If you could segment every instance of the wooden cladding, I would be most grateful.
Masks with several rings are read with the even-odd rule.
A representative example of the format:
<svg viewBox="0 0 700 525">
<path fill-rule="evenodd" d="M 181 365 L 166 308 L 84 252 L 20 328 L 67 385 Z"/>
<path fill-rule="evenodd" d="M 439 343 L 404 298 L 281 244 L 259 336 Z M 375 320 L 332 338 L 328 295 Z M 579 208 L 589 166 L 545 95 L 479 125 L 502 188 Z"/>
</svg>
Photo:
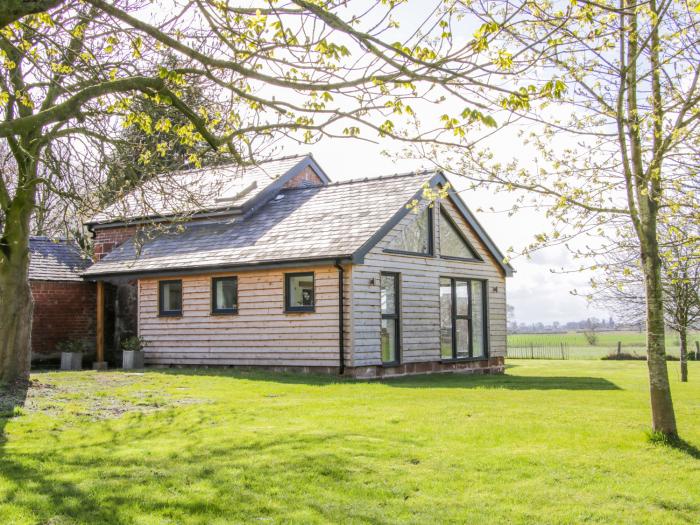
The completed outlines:
<svg viewBox="0 0 700 525">
<path fill-rule="evenodd" d="M 139 333 L 148 342 L 146 362 L 152 364 L 275 366 L 322 366 L 337 367 L 339 363 L 338 269 L 330 265 L 309 268 L 314 275 L 314 311 L 302 315 L 284 312 L 284 270 L 266 270 L 237 273 L 237 315 L 212 315 L 212 279 L 228 276 L 224 274 L 189 276 L 182 276 L 182 315 L 178 317 L 158 317 L 158 278 L 139 280 Z M 351 309 L 349 283 L 351 267 L 346 270 L 345 291 L 345 322 L 349 326 Z M 348 349 L 352 343 L 349 329 L 345 335 L 345 344 Z"/>
<path fill-rule="evenodd" d="M 439 227 L 440 221 L 433 221 L 433 237 L 436 244 L 434 258 L 395 253 L 387 250 L 402 233 L 404 227 L 416 219 L 416 214 L 410 213 L 365 256 L 364 264 L 353 267 L 352 278 L 353 307 L 352 312 L 353 345 L 351 350 L 352 360 L 349 366 L 361 367 L 382 365 L 380 342 L 382 328 L 380 279 L 382 272 L 400 273 L 401 290 L 399 347 L 401 364 L 441 361 L 440 277 L 469 279 L 487 282 L 483 300 L 487 307 L 484 317 L 488 320 L 484 337 L 488 345 L 488 357 L 505 356 L 506 327 L 505 275 L 486 248 L 450 200 L 442 200 L 433 213 L 447 213 L 452 220 L 451 226 L 456 227 L 481 260 L 469 260 L 441 256 Z"/>
</svg>

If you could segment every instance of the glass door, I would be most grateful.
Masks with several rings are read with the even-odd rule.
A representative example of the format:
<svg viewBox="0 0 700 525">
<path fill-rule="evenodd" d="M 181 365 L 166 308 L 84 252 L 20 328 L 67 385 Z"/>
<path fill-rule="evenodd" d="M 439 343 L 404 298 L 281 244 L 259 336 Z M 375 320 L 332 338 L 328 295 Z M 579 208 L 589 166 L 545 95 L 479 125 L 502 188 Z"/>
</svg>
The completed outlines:
<svg viewBox="0 0 700 525">
<path fill-rule="evenodd" d="M 486 357 L 486 320 L 484 294 L 486 283 L 480 280 L 441 277 L 440 282 L 440 351 L 442 359 L 460 359 Z"/>
</svg>

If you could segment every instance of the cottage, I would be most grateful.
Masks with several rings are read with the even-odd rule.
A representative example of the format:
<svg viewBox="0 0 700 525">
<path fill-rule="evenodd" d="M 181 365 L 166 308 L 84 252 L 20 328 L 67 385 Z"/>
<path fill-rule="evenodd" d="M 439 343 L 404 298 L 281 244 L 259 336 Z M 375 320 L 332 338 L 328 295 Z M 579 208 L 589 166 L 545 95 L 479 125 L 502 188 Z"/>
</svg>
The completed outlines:
<svg viewBox="0 0 700 525">
<path fill-rule="evenodd" d="M 90 260 L 82 256 L 79 247 L 71 241 L 41 237 L 30 237 L 30 254 L 29 281 L 34 303 L 34 310 L 31 340 L 32 344 L 31 354 L 33 363 L 43 363 L 58 359 L 57 344 L 62 341 L 73 340 L 83 341 L 88 349 L 94 348 L 95 334 L 95 310 L 96 306 L 95 283 L 83 281 L 81 274 L 90 264 Z"/>
<path fill-rule="evenodd" d="M 167 175 L 147 184 L 92 220 L 88 226 L 94 232 L 96 261 L 83 276 L 98 283 L 98 325 L 104 286 L 133 286 L 138 301 L 135 314 L 138 333 L 147 341 L 146 362 L 152 365 L 220 365 L 312 370 L 366 377 L 453 370 L 502 372 L 506 338 L 505 278 L 513 274 L 511 267 L 444 176 L 438 172 L 422 172 L 333 183 L 310 155 L 265 162 L 254 168 L 219 167 Z M 182 192 L 195 186 L 198 194 L 183 199 Z M 442 189 L 442 199 L 428 198 Z"/>
</svg>

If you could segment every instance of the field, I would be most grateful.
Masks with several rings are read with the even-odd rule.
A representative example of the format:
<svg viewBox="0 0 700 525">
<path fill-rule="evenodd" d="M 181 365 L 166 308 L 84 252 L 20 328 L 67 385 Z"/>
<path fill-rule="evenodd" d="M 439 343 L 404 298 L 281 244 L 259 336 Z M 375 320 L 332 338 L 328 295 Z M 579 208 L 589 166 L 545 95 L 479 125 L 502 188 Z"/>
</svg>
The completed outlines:
<svg viewBox="0 0 700 525">
<path fill-rule="evenodd" d="M 645 362 L 519 360 L 501 376 L 436 375 L 371 382 L 341 381 L 325 377 L 218 371 L 151 370 L 144 373 L 107 372 L 35 373 L 25 400 L 5 396 L 2 417 L 4 438 L 0 445 L 0 524 L 79 524 L 368 523 L 474 523 L 551 524 L 592 523 L 677 524 L 700 522 L 700 363 L 690 362 L 690 383 L 681 384 L 672 376 L 679 426 L 686 443 L 681 448 L 649 443 L 645 434 L 649 419 Z"/>
<path fill-rule="evenodd" d="M 645 355 L 646 336 L 644 332 L 622 331 L 602 331 L 596 333 L 597 339 L 595 345 L 590 345 L 582 332 L 578 332 L 531 334 L 509 334 L 508 339 L 508 347 L 516 352 L 522 349 L 526 350 L 531 347 L 552 349 L 552 356 L 557 356 L 561 343 L 568 351 L 569 359 L 599 359 L 611 353 L 617 352 L 617 343 L 622 342 L 622 352 L 641 355 Z M 679 338 L 676 332 L 666 332 L 667 354 L 678 357 L 679 353 Z M 700 332 L 693 332 L 688 338 L 689 351 L 695 351 L 695 341 L 700 341 Z M 520 351 L 520 355 L 528 352 Z"/>
</svg>

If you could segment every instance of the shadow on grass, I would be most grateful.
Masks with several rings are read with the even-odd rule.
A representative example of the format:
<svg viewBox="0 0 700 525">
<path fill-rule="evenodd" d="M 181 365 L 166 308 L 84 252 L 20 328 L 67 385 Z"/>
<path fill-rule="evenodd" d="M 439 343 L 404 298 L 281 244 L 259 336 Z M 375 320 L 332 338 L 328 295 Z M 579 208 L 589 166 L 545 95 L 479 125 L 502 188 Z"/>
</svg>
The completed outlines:
<svg viewBox="0 0 700 525">
<path fill-rule="evenodd" d="M 671 447 L 682 452 L 695 459 L 700 461 L 700 449 L 694 445 L 684 440 L 679 438 L 675 443 L 671 445 Z"/>
<path fill-rule="evenodd" d="M 679 437 L 669 437 L 657 432 L 649 432 L 647 435 L 647 440 L 653 445 L 679 451 L 697 460 L 700 460 L 700 449 L 694 445 Z"/>
<path fill-rule="evenodd" d="M 26 381 L 20 381 L 9 385 L 0 385 L 0 445 L 4 444 L 5 440 L 5 428 L 8 422 L 14 417 L 21 414 L 21 410 L 24 405 L 27 395 L 30 382 Z"/>
<path fill-rule="evenodd" d="M 406 377 L 383 380 L 384 384 L 395 387 L 410 388 L 479 388 L 521 390 L 620 390 L 618 386 L 607 379 L 595 377 L 565 376 L 528 376 L 496 375 L 474 376 L 455 374 L 446 374 L 418 378 L 412 377 Z"/>
<path fill-rule="evenodd" d="M 208 376 L 225 378 L 272 382 L 284 384 L 294 384 L 314 386 L 325 386 L 341 384 L 353 385 L 368 384 L 378 384 L 402 388 L 459 388 L 463 389 L 478 388 L 521 390 L 622 390 L 616 384 L 604 378 L 575 376 L 516 376 L 505 374 L 484 375 L 456 373 L 446 373 L 365 380 L 345 377 L 287 372 L 282 373 L 228 369 L 222 370 L 200 369 L 151 369 L 147 372 L 171 375 Z"/>
<path fill-rule="evenodd" d="M 121 520 L 115 517 L 113 509 L 105 509 L 94 503 L 89 494 L 70 482 L 46 476 L 42 468 L 34 468 L 29 465 L 41 465 L 44 459 L 40 457 L 32 458 L 27 462 L 15 458 L 13 453 L 8 453 L 5 447 L 7 442 L 6 427 L 12 419 L 22 415 L 29 388 L 45 388 L 46 385 L 37 380 L 22 381 L 9 385 L 0 385 L 0 472 L 5 481 L 9 482 L 3 493 L 3 502 L 23 507 L 20 502 L 27 492 L 27 487 L 31 485 L 33 497 L 49 501 L 52 509 L 52 516 L 47 523 L 51 521 L 55 515 L 66 517 L 81 515 L 87 516 L 94 523 L 107 523 L 122 524 Z M 21 457 L 28 459 L 26 455 Z"/>
<path fill-rule="evenodd" d="M 189 522 L 206 523 L 217 519 L 240 523 L 263 521 L 300 522 L 298 512 L 312 510 L 312 521 L 331 523 L 337 520 L 339 506 L 348 521 L 384 525 L 393 522 L 381 517 L 381 510 L 375 506 L 353 505 L 347 497 L 337 495 L 350 485 L 367 497 L 369 489 L 364 486 L 363 471 L 351 455 L 339 454 L 336 449 L 346 445 L 346 435 L 336 433 L 290 434 L 288 438 L 257 436 L 244 439 L 222 436 L 220 442 L 202 441 L 166 419 L 149 419 L 158 433 L 182 441 L 180 450 L 169 454 L 166 462 L 160 454 L 148 454 L 151 432 L 144 432 L 138 425 L 109 432 L 111 421 L 94 423 L 107 431 L 110 439 L 99 443 L 85 443 L 75 449 L 60 447 L 54 448 L 48 461 L 44 451 L 3 454 L 0 458 L 0 468 L 7 487 L 3 492 L 3 501 L 43 523 L 97 523 L 123 525 L 141 517 L 149 523 L 161 522 L 178 523 Z M 64 473 L 81 472 L 89 482 L 79 485 L 65 480 Z M 363 444 L 368 448 L 364 453 L 380 456 L 382 443 Z M 119 455 L 125 443 L 142 453 L 130 455 Z M 311 497 L 304 488 L 314 483 L 317 494 Z M 403 496 L 388 492 L 387 497 L 401 498 L 403 503 Z M 333 506 L 326 503 L 337 498 Z M 200 428 L 207 422 L 198 421 Z"/>
</svg>

